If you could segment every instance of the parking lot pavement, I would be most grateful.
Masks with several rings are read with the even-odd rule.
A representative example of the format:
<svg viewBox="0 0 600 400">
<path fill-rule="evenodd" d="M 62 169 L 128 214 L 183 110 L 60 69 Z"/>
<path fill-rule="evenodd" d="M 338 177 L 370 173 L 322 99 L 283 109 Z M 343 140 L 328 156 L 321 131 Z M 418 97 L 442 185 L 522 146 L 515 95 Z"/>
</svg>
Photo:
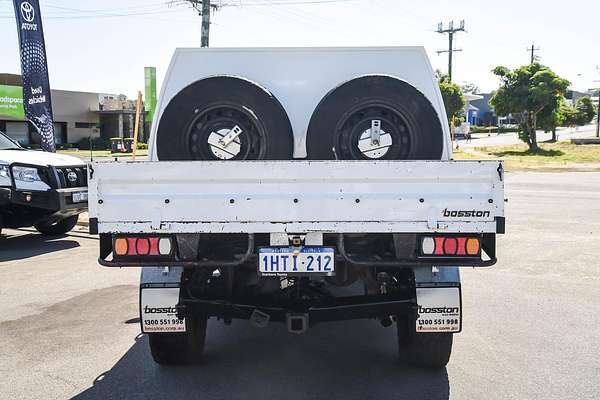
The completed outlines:
<svg viewBox="0 0 600 400">
<path fill-rule="evenodd" d="M 600 269 L 597 261 L 600 236 L 600 173 L 516 173 L 507 175 L 507 234 L 499 239 L 499 264 L 489 269 L 463 269 L 463 332 L 455 337 L 454 353 L 447 370 L 427 371 L 403 367 L 398 363 L 394 329 L 381 327 L 376 321 L 356 321 L 321 325 L 300 336 L 288 334 L 280 324 L 258 329 L 238 320 L 228 327 L 213 321 L 209 324 L 206 357 L 201 365 L 183 368 L 164 368 L 153 364 L 147 349 L 147 339 L 139 334 L 137 315 L 137 269 L 110 270 L 96 266 L 97 240 L 81 231 L 49 240 L 30 230 L 6 230 L 0 240 L 0 398 L 10 399 L 281 399 L 597 399 L 600 388 L 599 312 L 594 311 L 600 298 Z"/>
</svg>

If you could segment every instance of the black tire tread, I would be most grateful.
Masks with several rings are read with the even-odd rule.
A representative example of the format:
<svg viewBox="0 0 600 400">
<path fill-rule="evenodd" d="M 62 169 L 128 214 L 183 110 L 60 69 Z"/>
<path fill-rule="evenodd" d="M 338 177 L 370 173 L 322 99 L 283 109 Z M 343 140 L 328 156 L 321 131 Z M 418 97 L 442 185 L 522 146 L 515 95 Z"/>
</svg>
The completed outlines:
<svg viewBox="0 0 600 400">
<path fill-rule="evenodd" d="M 405 318 L 398 318 L 398 334 L 399 354 L 402 362 L 412 366 L 423 368 L 432 368 L 436 369 L 443 368 L 448 364 L 451 356 L 453 341 L 453 333 L 420 333 L 414 332 L 414 324 L 411 326 L 407 324 Z"/>
<path fill-rule="evenodd" d="M 188 331 L 184 333 L 169 333 L 165 334 L 155 333 L 148 334 L 150 351 L 154 361 L 158 364 L 168 366 L 196 364 L 201 361 L 204 350 L 206 334 L 207 318 L 196 318 L 190 317 L 186 320 Z"/>
<path fill-rule="evenodd" d="M 79 215 L 75 215 L 63 219 L 55 223 L 40 222 L 34 226 L 37 231 L 44 235 L 61 235 L 66 233 L 72 230 L 76 225 L 78 221 Z"/>
</svg>

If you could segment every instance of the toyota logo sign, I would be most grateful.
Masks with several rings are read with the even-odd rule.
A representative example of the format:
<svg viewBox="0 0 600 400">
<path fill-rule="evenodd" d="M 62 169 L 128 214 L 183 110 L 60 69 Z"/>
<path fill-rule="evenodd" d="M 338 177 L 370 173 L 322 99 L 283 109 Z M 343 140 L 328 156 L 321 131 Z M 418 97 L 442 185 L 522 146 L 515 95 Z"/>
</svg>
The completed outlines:
<svg viewBox="0 0 600 400">
<path fill-rule="evenodd" d="M 25 2 L 21 3 L 21 13 L 24 20 L 30 23 L 34 21 L 35 15 L 35 11 L 32 5 L 28 2 Z"/>
<path fill-rule="evenodd" d="M 77 174 L 75 172 L 71 171 L 67 174 L 67 178 L 71 183 L 75 183 L 77 180 Z"/>
</svg>

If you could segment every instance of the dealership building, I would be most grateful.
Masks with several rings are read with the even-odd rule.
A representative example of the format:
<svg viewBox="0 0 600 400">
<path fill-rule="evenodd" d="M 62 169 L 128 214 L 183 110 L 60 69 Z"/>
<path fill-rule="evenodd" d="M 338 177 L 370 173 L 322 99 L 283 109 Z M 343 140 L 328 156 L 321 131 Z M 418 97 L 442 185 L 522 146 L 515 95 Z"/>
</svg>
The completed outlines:
<svg viewBox="0 0 600 400">
<path fill-rule="evenodd" d="M 52 105 L 54 116 L 55 139 L 57 146 L 76 145 L 83 140 L 100 137 L 109 139 L 115 137 L 125 138 L 133 136 L 136 107 L 136 101 L 128 100 L 124 95 L 60 90 L 53 90 L 51 92 Z M 22 89 L 22 80 L 20 75 L 0 73 L 0 130 L 23 145 L 28 146 L 35 146 L 40 144 L 40 138 L 35 128 L 24 119 Z M 144 141 L 147 128 L 146 124 L 142 123 L 142 127 L 146 127 L 140 134 L 140 139 Z M 142 122 L 144 117 L 142 111 Z"/>
</svg>

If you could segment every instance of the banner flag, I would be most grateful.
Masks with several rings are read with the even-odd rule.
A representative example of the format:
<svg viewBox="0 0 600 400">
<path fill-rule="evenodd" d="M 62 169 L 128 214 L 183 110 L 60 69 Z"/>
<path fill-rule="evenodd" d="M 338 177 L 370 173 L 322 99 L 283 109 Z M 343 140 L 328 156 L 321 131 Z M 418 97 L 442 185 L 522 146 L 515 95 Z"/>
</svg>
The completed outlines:
<svg viewBox="0 0 600 400">
<path fill-rule="evenodd" d="M 156 67 L 144 67 L 145 79 L 145 110 L 147 113 L 146 119 L 149 123 L 153 121 L 157 100 Z"/>
<path fill-rule="evenodd" d="M 49 80 L 45 47 L 40 9 L 38 0 L 13 0 L 18 30 L 23 86 L 23 102 L 25 113 L 25 117 L 36 129 L 40 133 L 42 150 L 55 152 L 55 148 L 53 118 Z"/>
</svg>

